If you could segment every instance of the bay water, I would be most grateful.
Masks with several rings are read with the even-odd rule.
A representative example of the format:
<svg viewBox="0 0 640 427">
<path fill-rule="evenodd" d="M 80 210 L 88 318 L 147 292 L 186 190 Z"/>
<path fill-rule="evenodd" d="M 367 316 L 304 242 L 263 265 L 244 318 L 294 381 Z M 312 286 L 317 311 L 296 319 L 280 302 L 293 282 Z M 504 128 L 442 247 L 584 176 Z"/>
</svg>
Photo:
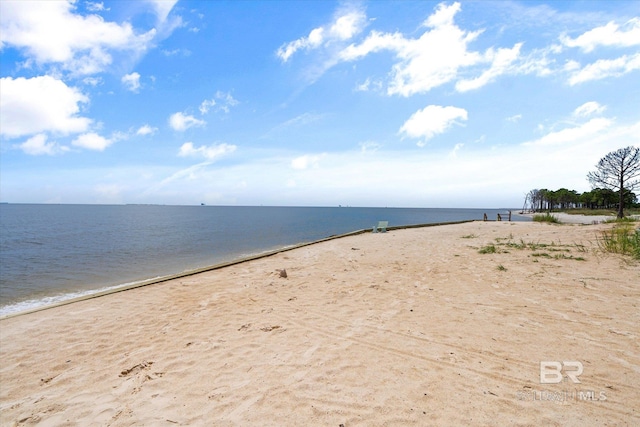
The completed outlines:
<svg viewBox="0 0 640 427">
<path fill-rule="evenodd" d="M 348 207 L 169 206 L 153 205 L 82 205 L 0 204 L 0 316 L 22 311 L 80 296 L 145 280 L 180 273 L 277 249 L 362 229 L 370 229 L 381 220 L 388 221 L 390 226 L 397 226 L 481 219 L 485 213 L 494 220 L 497 213 L 506 214 L 507 209 L 368 208 Z M 514 214 L 512 220 L 530 220 Z"/>
</svg>

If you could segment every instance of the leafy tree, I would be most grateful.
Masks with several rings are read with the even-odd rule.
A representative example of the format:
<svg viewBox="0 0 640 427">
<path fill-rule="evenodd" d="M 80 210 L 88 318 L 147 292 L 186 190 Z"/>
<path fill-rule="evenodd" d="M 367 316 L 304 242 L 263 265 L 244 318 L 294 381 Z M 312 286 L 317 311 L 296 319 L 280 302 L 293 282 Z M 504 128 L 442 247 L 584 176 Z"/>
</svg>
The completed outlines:
<svg viewBox="0 0 640 427">
<path fill-rule="evenodd" d="M 640 148 L 630 146 L 609 153 L 599 161 L 596 166 L 596 170 L 588 173 L 587 178 L 593 187 L 601 186 L 607 189 L 618 192 L 618 218 L 622 218 L 624 215 L 623 211 L 626 194 L 631 192 L 640 186 Z"/>
</svg>

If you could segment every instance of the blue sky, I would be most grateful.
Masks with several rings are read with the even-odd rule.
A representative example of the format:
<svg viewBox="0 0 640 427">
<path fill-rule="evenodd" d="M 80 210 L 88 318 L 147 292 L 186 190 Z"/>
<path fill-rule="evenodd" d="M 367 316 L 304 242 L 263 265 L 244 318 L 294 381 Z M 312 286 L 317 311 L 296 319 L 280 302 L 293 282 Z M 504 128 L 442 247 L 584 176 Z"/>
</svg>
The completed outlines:
<svg viewBox="0 0 640 427">
<path fill-rule="evenodd" d="M 640 146 L 640 3 L 634 1 L 519 2 L 515 1 L 438 2 L 416 1 L 331 2 L 327 1 L 18 1 L 0 1 L 0 200 L 18 203 L 118 203 L 438 207 L 520 207 L 525 193 L 534 188 L 590 190 L 586 175 L 606 153 L 628 145 Z"/>
</svg>

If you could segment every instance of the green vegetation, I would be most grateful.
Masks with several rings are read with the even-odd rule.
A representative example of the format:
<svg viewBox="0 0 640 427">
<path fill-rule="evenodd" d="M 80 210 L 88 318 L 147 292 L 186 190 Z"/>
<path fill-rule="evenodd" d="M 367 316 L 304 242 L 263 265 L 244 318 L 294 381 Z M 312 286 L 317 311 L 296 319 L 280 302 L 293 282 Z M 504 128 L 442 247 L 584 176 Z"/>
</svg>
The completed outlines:
<svg viewBox="0 0 640 427">
<path fill-rule="evenodd" d="M 551 258 L 551 255 L 545 252 L 540 253 L 538 252 L 536 253 L 532 253 L 531 256 L 534 257 L 540 257 Z"/>
<path fill-rule="evenodd" d="M 611 219 L 604 222 L 608 223 L 633 223 L 637 221 L 637 219 L 632 217 L 624 217 L 623 218 L 619 218 Z"/>
<path fill-rule="evenodd" d="M 581 244 L 565 245 L 553 242 L 549 243 L 531 242 L 525 242 L 522 238 L 518 241 L 513 241 L 513 236 L 511 233 L 508 238 L 495 238 L 496 243 L 490 243 L 478 249 L 479 254 L 485 254 L 508 253 L 509 251 L 504 249 L 528 250 L 532 251 L 530 256 L 534 258 L 532 262 L 538 262 L 538 258 L 554 259 L 558 260 L 565 259 L 579 261 L 587 260 L 581 256 L 575 256 L 570 253 L 574 250 L 585 254 L 588 250 L 585 246 Z M 501 264 L 498 269 L 502 271 L 507 271 Z"/>
<path fill-rule="evenodd" d="M 481 248 L 478 252 L 481 254 L 485 254 L 496 253 L 497 251 L 496 247 L 494 244 L 490 244 Z"/>
<path fill-rule="evenodd" d="M 498 265 L 497 269 L 500 271 L 507 271 L 507 269 L 502 265 Z"/>
<path fill-rule="evenodd" d="M 558 223 L 559 223 L 558 219 L 550 213 L 545 213 L 547 214 L 538 214 L 533 216 L 533 221 L 539 222 Z"/>
<path fill-rule="evenodd" d="M 598 244 L 601 249 L 606 252 L 629 255 L 636 259 L 640 259 L 640 229 L 634 229 L 631 223 L 621 223 L 611 229 L 603 231 L 598 239 Z"/>
</svg>

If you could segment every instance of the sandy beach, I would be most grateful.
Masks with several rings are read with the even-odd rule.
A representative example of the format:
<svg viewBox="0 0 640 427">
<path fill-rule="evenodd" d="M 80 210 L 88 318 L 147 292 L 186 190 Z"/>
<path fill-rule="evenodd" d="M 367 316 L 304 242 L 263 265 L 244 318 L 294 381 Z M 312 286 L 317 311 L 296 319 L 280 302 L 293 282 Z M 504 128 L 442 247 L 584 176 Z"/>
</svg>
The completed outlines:
<svg viewBox="0 0 640 427">
<path fill-rule="evenodd" d="M 597 234 L 612 224 L 556 225 L 526 222 L 473 222 L 461 224 L 370 233 L 336 239 L 203 273 L 6 319 L 0 321 L 0 425 L 58 426 L 205 425 L 224 426 L 420 426 L 424 425 L 611 426 L 640 426 L 640 265 L 629 258 L 598 251 Z"/>
</svg>

